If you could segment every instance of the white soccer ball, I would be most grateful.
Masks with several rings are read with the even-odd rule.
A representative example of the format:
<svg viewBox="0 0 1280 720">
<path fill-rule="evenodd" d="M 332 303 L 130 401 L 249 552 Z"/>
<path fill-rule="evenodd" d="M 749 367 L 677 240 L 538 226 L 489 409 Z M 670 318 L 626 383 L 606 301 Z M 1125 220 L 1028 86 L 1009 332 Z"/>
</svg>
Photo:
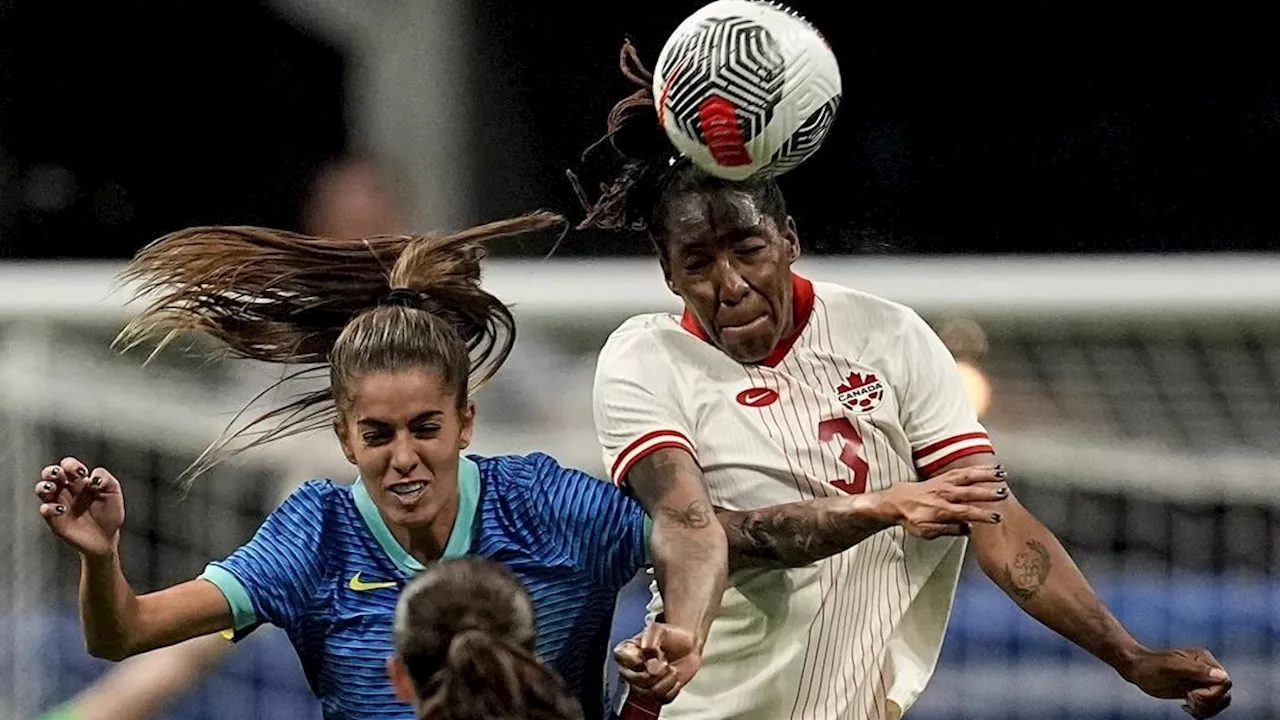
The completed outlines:
<svg viewBox="0 0 1280 720">
<path fill-rule="evenodd" d="M 826 40 L 807 20 L 780 4 L 755 0 L 716 0 L 696 11 L 678 26 L 661 51 L 653 75 L 653 93 L 660 123 L 677 150 L 706 172 L 730 180 L 742 180 L 758 174 L 780 175 L 801 164 L 819 148 L 834 121 L 843 91 L 838 63 Z"/>
</svg>

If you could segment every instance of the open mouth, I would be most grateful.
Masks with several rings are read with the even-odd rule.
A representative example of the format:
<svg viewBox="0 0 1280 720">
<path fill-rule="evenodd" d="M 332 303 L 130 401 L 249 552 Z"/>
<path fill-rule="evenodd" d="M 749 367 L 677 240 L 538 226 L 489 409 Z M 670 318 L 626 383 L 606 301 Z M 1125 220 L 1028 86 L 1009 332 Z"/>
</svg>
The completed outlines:
<svg viewBox="0 0 1280 720">
<path fill-rule="evenodd" d="M 389 492 L 402 500 L 409 501 L 416 499 L 424 491 L 427 486 L 427 481 L 408 481 L 394 484 L 388 487 Z"/>
</svg>

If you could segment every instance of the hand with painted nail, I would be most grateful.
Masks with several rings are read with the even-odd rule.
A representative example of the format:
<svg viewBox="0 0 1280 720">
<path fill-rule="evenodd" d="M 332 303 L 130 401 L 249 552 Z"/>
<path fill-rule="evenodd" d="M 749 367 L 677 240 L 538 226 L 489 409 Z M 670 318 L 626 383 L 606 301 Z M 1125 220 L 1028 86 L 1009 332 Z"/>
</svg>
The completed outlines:
<svg viewBox="0 0 1280 720">
<path fill-rule="evenodd" d="M 1004 483 L 1005 471 L 999 467 L 978 467 L 974 466 L 950 470 L 920 482 L 910 483 L 896 483 L 885 490 L 869 494 L 882 514 L 885 523 L 902 525 L 912 535 L 925 539 L 970 534 L 973 523 L 995 524 L 1001 521 L 1000 513 L 975 505 L 1001 501 L 1008 496 L 1008 490 Z"/>
<path fill-rule="evenodd" d="M 55 534 L 85 556 L 103 557 L 115 552 L 125 515 L 123 498 L 119 482 L 104 468 L 97 468 L 91 471 L 75 457 L 66 457 L 58 464 L 45 467 L 34 491 L 41 502 L 39 511 Z"/>
<path fill-rule="evenodd" d="M 1231 703 L 1232 680 L 1222 664 L 1206 649 L 1188 649 L 1156 650 L 1142 649 L 1119 668 L 1122 676 L 1151 696 L 1158 698 L 1182 700 L 1182 709 L 1193 717 L 1199 719 L 1213 717 L 1227 708 Z"/>
</svg>

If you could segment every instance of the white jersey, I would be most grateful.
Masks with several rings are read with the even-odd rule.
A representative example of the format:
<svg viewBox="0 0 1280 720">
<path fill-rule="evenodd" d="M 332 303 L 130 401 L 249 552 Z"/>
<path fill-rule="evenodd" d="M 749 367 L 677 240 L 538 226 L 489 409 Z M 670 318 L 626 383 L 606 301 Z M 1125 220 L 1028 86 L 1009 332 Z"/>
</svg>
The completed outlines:
<svg viewBox="0 0 1280 720">
<path fill-rule="evenodd" d="M 915 481 L 966 455 L 994 451 L 968 400 L 952 356 L 929 326 L 909 308 L 849 288 L 794 278 L 796 331 L 761 365 L 741 365 L 708 342 L 695 319 L 667 314 L 641 315 L 628 320 L 614 332 L 599 355 L 594 392 L 595 421 L 611 478 L 621 485 L 634 462 L 660 447 L 679 447 L 691 453 L 702 468 L 713 504 L 736 511 L 840 494 L 882 490 L 894 483 Z M 895 526 L 836 556 L 799 569 L 735 571 L 709 635 L 700 672 L 673 703 L 661 709 L 661 718 L 776 720 L 795 718 L 878 720 L 897 717 L 916 700 L 932 674 L 939 655 L 966 546 L 962 537 L 923 541 Z M 656 588 L 650 614 L 661 610 Z"/>
</svg>

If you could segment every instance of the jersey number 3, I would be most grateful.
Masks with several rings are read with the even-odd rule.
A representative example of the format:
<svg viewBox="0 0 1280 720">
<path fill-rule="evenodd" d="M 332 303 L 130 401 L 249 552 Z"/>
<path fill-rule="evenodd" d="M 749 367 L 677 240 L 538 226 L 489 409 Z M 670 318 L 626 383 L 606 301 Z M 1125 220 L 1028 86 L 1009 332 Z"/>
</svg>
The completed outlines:
<svg viewBox="0 0 1280 720">
<path fill-rule="evenodd" d="M 840 479 L 829 480 L 831 485 L 849 494 L 860 494 L 866 491 L 869 466 L 866 460 L 861 456 L 864 443 L 863 439 L 857 428 L 845 416 L 826 420 L 819 423 L 818 429 L 820 441 L 825 442 L 835 439 L 840 441 L 839 461 L 853 471 L 853 482 Z"/>
</svg>

